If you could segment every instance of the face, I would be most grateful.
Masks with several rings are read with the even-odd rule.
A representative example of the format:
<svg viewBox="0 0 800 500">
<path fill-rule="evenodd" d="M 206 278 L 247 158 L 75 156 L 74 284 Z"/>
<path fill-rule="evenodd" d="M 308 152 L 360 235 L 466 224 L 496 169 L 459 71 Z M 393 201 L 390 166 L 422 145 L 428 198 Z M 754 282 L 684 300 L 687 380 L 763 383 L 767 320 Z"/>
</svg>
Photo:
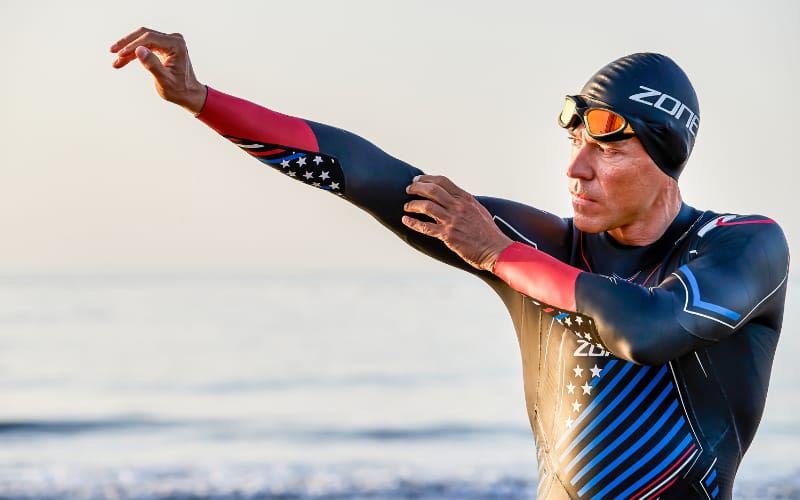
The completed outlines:
<svg viewBox="0 0 800 500">
<path fill-rule="evenodd" d="M 591 138 L 581 125 L 569 131 L 569 139 L 572 145 L 570 162 L 567 172 L 576 228 L 585 232 L 594 233 L 635 226 L 647 221 L 649 214 L 667 188 L 670 178 L 657 167 L 636 137 L 620 141 L 604 143 Z"/>
</svg>

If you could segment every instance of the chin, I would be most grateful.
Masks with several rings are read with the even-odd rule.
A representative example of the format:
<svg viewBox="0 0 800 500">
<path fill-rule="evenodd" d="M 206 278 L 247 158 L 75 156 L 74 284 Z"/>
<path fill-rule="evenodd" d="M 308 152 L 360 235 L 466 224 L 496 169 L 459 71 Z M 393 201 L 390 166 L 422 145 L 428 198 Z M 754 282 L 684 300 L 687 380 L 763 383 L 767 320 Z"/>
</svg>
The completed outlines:
<svg viewBox="0 0 800 500">
<path fill-rule="evenodd" d="M 605 224 L 596 217 L 592 217 L 575 213 L 573 219 L 575 227 L 579 230 L 586 233 L 600 233 L 607 230 L 608 228 Z"/>
</svg>

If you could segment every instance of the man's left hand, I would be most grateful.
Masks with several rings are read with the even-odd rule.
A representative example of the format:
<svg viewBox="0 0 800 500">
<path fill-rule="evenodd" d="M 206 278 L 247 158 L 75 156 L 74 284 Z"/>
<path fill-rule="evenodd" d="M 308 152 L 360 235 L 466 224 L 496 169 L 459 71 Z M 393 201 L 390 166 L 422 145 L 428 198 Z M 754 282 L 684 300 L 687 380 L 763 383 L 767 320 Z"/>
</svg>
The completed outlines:
<svg viewBox="0 0 800 500">
<path fill-rule="evenodd" d="M 469 193 L 460 188 L 447 178 L 442 176 L 420 175 L 415 178 L 405 191 L 410 194 L 419 196 L 425 199 L 409 201 L 404 207 L 406 212 L 428 215 L 435 222 L 427 222 L 408 216 L 402 218 L 403 224 L 415 231 L 441 240 L 467 263 L 478 269 L 492 271 L 496 260 L 500 253 L 514 242 L 499 230 L 488 211 Z"/>
</svg>

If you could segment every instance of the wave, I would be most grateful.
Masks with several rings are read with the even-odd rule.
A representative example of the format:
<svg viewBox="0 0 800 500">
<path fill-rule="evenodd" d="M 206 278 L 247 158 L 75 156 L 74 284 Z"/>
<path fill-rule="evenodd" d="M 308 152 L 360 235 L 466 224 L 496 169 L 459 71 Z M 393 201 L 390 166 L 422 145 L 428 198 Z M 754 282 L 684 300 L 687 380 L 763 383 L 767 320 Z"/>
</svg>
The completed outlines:
<svg viewBox="0 0 800 500">
<path fill-rule="evenodd" d="M 447 422 L 403 427 L 382 426 L 341 428 L 321 427 L 310 425 L 263 423 L 253 420 L 175 420 L 169 421 L 146 417 L 134 417 L 126 416 L 103 419 L 83 419 L 79 420 L 63 419 L 15 421 L 0 421 L 0 439 L 9 438 L 38 436 L 68 436 L 78 434 L 115 432 L 122 433 L 141 431 L 157 431 L 172 432 L 188 429 L 200 431 L 200 435 L 213 440 L 230 440 L 259 438 L 289 441 L 414 441 L 514 438 L 526 438 L 530 436 L 530 429 L 511 425 L 497 424 L 478 425 Z"/>
<path fill-rule="evenodd" d="M 116 431 L 140 428 L 159 428 L 175 426 L 177 423 L 145 418 L 129 417 L 117 417 L 108 419 L 64 419 L 11 421 L 0 421 L 0 438 L 10 435 L 51 434 L 65 435 L 103 431 Z"/>
<path fill-rule="evenodd" d="M 419 500 L 518 500 L 534 498 L 536 493 L 535 473 L 522 470 L 511 471 L 495 468 L 461 469 L 443 473 L 421 469 L 405 470 L 396 467 L 359 464 L 331 466 L 248 464 L 211 466 L 148 466 L 80 467 L 67 465 L 45 466 L 38 465 L 0 467 L 0 498 L 11 500 L 45 500 L 66 498 L 84 500 L 115 498 L 121 500 L 146 499 L 153 500 L 172 499 L 191 500 L 200 499 L 219 500 L 272 499 L 297 500 L 396 500 L 413 498 Z M 800 475 L 753 482 L 737 483 L 733 497 L 742 500 L 759 499 L 800 498 Z"/>
<path fill-rule="evenodd" d="M 31 475 L 31 470 L 16 469 L 13 477 L 0 471 L 0 498 L 11 500 L 42 500 L 69 498 L 87 500 L 113 498 L 122 500 L 129 499 L 234 500 L 252 499 L 317 500 L 394 500 L 414 498 L 420 500 L 515 500 L 529 499 L 535 497 L 535 480 L 531 478 L 492 474 L 469 475 L 465 473 L 447 477 L 433 477 L 420 471 L 402 474 L 386 469 L 355 466 L 347 469 L 341 468 L 277 467 L 263 466 L 259 467 L 225 467 L 217 469 L 195 468 L 130 468 L 95 470 L 40 470 Z"/>
</svg>

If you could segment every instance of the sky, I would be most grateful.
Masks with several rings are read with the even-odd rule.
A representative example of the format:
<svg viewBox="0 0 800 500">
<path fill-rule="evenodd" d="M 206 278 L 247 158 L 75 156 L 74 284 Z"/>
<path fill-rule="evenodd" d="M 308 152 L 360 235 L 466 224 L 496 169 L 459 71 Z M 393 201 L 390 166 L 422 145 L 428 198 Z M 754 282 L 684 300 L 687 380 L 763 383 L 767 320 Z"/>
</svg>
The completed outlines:
<svg viewBox="0 0 800 500">
<path fill-rule="evenodd" d="M 269 1 L 207 2 L 22 1 L 0 0 L 0 40 L 4 67 L 0 85 L 0 236 L 0 273 L 160 272 L 364 269 L 427 271 L 437 266 L 403 245 L 371 218 L 333 196 L 284 177 L 248 157 L 183 110 L 157 97 L 150 77 L 136 62 L 114 71 L 110 43 L 140 26 L 185 35 L 198 79 L 213 87 L 288 114 L 338 126 L 366 137 L 386 151 L 430 173 L 446 175 L 472 193 L 510 198 L 565 216 L 571 214 L 565 176 L 569 145 L 555 121 L 565 94 L 576 92 L 596 70 L 622 54 L 654 50 L 671 56 L 687 72 L 699 95 L 701 123 L 694 153 L 679 183 L 686 202 L 700 209 L 769 215 L 782 225 L 794 254 L 800 241 L 800 221 L 796 215 L 796 121 L 800 111 L 794 88 L 800 78 L 800 3 L 791 0 L 750 2 L 710 1 L 639 2 L 421 1 Z"/>
</svg>

